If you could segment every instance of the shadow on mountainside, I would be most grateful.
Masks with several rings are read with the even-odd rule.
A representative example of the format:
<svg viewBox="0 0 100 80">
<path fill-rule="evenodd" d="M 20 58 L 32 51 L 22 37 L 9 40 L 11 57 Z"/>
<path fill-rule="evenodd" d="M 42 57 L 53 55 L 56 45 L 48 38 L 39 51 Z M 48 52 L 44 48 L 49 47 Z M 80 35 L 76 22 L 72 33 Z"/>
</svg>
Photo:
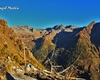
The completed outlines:
<svg viewBox="0 0 100 80">
<path fill-rule="evenodd" d="M 35 49 L 37 49 L 37 50 L 41 48 L 43 40 L 42 38 L 39 38 L 35 40 L 31 40 L 35 43 Z"/>
<path fill-rule="evenodd" d="M 76 28 L 78 29 L 74 29 L 73 32 L 69 32 L 61 31 L 60 33 L 56 34 L 56 35 L 53 40 L 53 41 L 51 42 L 56 43 L 56 47 L 59 48 L 69 48 L 75 45 L 77 41 L 78 37 L 76 37 L 76 34 L 84 28 Z"/>
<path fill-rule="evenodd" d="M 96 23 L 95 25 L 94 23 L 92 30 L 91 31 L 91 35 L 90 33 L 91 38 L 90 38 L 92 43 L 96 45 L 96 46 L 100 46 L 100 23 Z"/>
</svg>

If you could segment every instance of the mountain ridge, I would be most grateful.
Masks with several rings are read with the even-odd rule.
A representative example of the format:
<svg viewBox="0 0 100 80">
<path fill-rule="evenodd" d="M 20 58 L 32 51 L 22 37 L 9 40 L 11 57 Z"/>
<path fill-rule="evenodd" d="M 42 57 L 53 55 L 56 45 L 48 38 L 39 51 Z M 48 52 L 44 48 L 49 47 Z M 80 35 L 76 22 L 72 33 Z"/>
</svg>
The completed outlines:
<svg viewBox="0 0 100 80">
<path fill-rule="evenodd" d="M 24 41 L 27 41 L 26 45 L 27 44 L 29 45 L 33 43 L 35 44 L 31 46 L 30 49 L 35 57 L 37 59 L 43 64 L 47 67 L 49 66 L 48 58 L 52 60 L 54 66 L 55 65 L 60 65 L 64 68 L 68 67 L 69 66 L 74 63 L 75 67 L 81 71 L 77 72 L 74 69 L 72 72 L 76 72 L 77 76 L 84 78 L 88 80 L 90 79 L 95 80 L 99 79 L 99 75 L 98 73 L 100 62 L 99 57 L 100 49 L 99 51 L 100 44 L 99 39 L 100 41 L 99 35 L 100 33 L 99 28 L 100 30 L 99 23 L 92 21 L 88 26 L 79 28 L 79 27 L 74 26 L 70 25 L 70 26 L 57 25 L 52 28 L 48 28 L 41 30 L 33 31 L 32 34 L 34 38 L 29 39 L 29 38 L 26 39 L 21 36 L 23 36 L 21 32 L 20 36 L 21 35 L 19 38 L 20 38 Z M 30 44 L 27 40 L 31 41 Z M 85 75 L 88 75 L 86 78 Z M 15 33 L 18 34 L 18 32 Z M 73 62 L 77 61 L 76 62 L 76 63 Z M 69 71 L 70 74 L 71 71 Z M 29 37 L 28 33 L 27 34 Z M 53 58 L 52 56 L 53 54 Z M 77 60 L 78 58 L 78 62 Z M 82 70 L 82 74 L 81 72 Z M 74 74 L 73 76 L 75 76 Z M 23 40 L 24 39 L 26 40 Z"/>
</svg>

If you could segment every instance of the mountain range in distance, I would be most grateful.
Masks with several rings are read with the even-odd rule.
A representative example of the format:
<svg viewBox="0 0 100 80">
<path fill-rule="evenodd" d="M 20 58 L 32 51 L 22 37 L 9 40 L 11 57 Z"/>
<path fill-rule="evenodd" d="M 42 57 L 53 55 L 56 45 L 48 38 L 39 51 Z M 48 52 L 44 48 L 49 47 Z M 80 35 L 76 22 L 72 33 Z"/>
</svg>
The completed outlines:
<svg viewBox="0 0 100 80">
<path fill-rule="evenodd" d="M 24 43 L 29 53 L 26 55 L 30 54 L 27 59 L 27 63 L 29 62 L 36 65 L 34 66 L 37 67 L 37 64 L 39 69 L 43 69 L 45 66 L 45 69 L 50 70 L 50 66 L 51 66 L 50 62 L 52 62 L 52 65 L 55 66 L 59 66 L 63 67 L 56 70 L 59 72 L 60 72 L 67 68 L 68 69 L 66 72 L 66 76 L 70 77 L 74 77 L 81 78 L 88 80 L 99 80 L 100 78 L 100 39 L 99 34 L 100 36 L 100 22 L 97 22 L 97 23 L 93 21 L 88 25 L 85 27 L 78 27 L 71 25 L 69 26 L 57 25 L 51 28 L 41 29 L 29 28 L 31 27 L 25 26 L 16 26 L 8 28 L 7 23 L 3 20 L 1 18 L 0 23 L 0 29 L 1 33 L 0 44 L 0 49 L 5 51 L 9 50 L 9 54 L 2 55 L 0 58 L 5 59 L 6 59 L 7 56 L 11 57 L 11 59 L 17 63 L 14 64 L 18 64 L 20 66 L 22 62 L 22 64 L 24 64 L 24 60 L 22 43 Z M 10 54 L 12 54 L 18 57 L 16 62 L 16 58 L 12 57 Z M 8 46 L 7 48 L 3 48 L 6 46 L 4 46 L 5 40 Z M 13 50 L 16 52 L 15 54 L 13 51 Z M 32 63 L 32 62 L 36 62 L 37 63 Z M 20 64 L 19 61 L 20 60 L 21 63 Z M 19 42 L 16 41 L 19 40 Z M 11 73 L 13 71 L 12 69 Z M 15 44 L 16 42 L 16 46 Z M 6 65 L 5 63 L 4 65 Z M 13 36 L 15 37 L 12 37 Z"/>
<path fill-rule="evenodd" d="M 99 38 L 100 32 L 100 24 L 99 22 L 97 23 L 93 21 L 87 26 L 85 27 L 79 27 L 81 28 L 74 26 L 70 25 L 70 26 L 57 25 L 52 28 L 40 29 L 29 28 L 28 26 L 16 27 L 11 27 L 12 31 L 13 29 L 15 33 L 19 35 L 17 36 L 22 39 L 29 48 L 37 60 L 47 67 L 48 67 L 48 58 L 51 59 L 52 59 L 53 65 L 60 65 L 64 67 L 62 68 L 65 68 L 69 66 L 75 62 L 75 60 L 76 62 L 75 65 L 80 71 L 78 72 L 80 73 L 75 73 L 81 75 L 79 76 L 84 78 L 84 76 L 87 80 L 91 79 L 90 78 L 95 80 L 100 78 L 98 74 L 98 70 L 100 69 L 100 36 Z M 72 70 L 73 74 L 75 71 L 76 70 Z M 80 72 L 81 71 L 83 71 L 83 73 Z M 77 62 L 76 60 L 78 59 L 78 61 Z M 70 70 L 69 74 L 71 72 Z M 88 75 L 87 77 L 85 76 Z M 73 76 L 75 76 L 74 74 Z"/>
</svg>

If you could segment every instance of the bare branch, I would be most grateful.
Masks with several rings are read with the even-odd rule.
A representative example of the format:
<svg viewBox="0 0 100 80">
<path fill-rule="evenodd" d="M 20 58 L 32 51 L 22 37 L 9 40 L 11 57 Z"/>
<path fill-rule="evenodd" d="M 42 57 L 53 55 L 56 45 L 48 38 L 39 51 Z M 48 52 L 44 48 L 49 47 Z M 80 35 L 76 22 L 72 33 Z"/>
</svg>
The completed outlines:
<svg viewBox="0 0 100 80">
<path fill-rule="evenodd" d="M 81 54 L 80 54 L 76 60 L 75 62 L 65 69 L 62 71 L 58 73 L 61 74 L 65 72 L 73 66 L 74 66 L 74 64 L 78 61 Z"/>
</svg>

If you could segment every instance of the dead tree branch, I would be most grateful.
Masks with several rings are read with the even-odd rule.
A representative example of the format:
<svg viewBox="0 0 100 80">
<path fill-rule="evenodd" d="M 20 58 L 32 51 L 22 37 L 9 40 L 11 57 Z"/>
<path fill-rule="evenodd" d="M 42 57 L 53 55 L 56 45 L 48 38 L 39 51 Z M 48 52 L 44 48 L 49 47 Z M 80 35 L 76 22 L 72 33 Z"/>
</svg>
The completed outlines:
<svg viewBox="0 0 100 80">
<path fill-rule="evenodd" d="M 74 66 L 74 64 L 78 61 L 81 54 L 80 54 L 76 60 L 75 62 L 65 69 L 62 71 L 57 73 L 61 74 L 65 72 L 73 66 Z"/>
</svg>

